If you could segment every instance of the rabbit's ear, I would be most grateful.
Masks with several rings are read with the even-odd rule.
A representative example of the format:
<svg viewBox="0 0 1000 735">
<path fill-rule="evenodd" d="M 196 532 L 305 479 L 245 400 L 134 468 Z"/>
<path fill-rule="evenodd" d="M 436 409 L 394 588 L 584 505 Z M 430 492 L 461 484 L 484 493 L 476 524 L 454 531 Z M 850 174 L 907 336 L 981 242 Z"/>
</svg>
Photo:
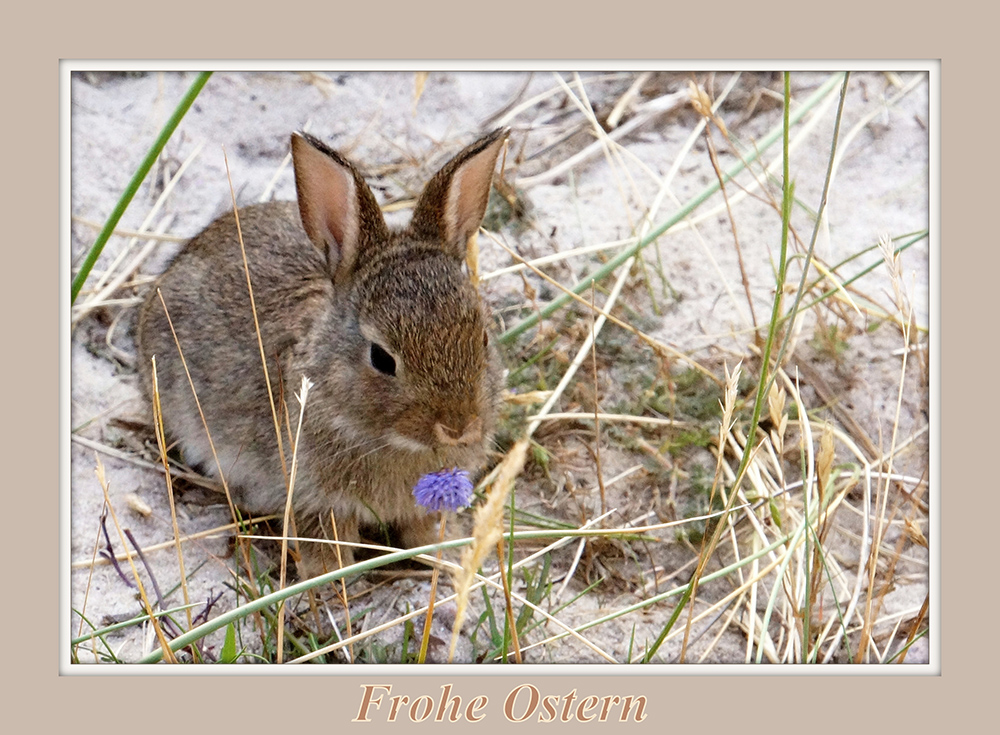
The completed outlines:
<svg viewBox="0 0 1000 735">
<path fill-rule="evenodd" d="M 467 241 L 478 229 L 484 215 L 498 155 L 509 133 L 509 128 L 500 128 L 480 139 L 462 151 L 444 166 L 427 185 L 417 203 L 410 226 L 411 233 L 422 239 L 441 241 L 446 252 L 461 260 L 465 261 Z"/>
<path fill-rule="evenodd" d="M 316 138 L 304 133 L 293 133 L 291 143 L 298 200 L 302 223 L 308 237 L 326 255 L 330 276 L 337 282 L 341 282 L 352 274 L 359 253 L 370 244 L 387 240 L 388 230 L 377 202 L 360 173 L 347 161 Z"/>
</svg>

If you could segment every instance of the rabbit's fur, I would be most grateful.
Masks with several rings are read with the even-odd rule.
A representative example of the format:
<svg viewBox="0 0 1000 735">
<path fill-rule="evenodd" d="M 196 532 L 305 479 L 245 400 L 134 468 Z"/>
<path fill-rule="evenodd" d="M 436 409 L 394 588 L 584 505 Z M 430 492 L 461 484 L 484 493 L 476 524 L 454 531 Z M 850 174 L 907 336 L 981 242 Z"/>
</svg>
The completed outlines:
<svg viewBox="0 0 1000 735">
<path fill-rule="evenodd" d="M 281 426 L 285 469 L 279 452 L 234 213 L 222 216 L 186 245 L 141 306 L 138 327 L 140 371 L 147 395 L 152 395 L 151 360 L 155 356 L 158 390 L 167 437 L 177 441 L 187 461 L 216 476 L 220 466 L 236 504 L 250 513 L 283 513 L 286 501 L 286 472 L 290 472 L 302 377 L 311 380 L 298 447 L 293 509 L 299 537 L 333 538 L 330 516 L 333 511 L 340 540 L 358 541 L 360 526 L 385 525 L 396 529 L 404 546 L 431 542 L 434 517 L 416 505 L 411 490 L 422 475 L 445 467 L 478 468 L 495 425 L 502 383 L 500 364 L 487 332 L 486 316 L 477 291 L 463 267 L 467 242 L 482 222 L 496 161 L 508 131 L 497 130 L 468 147 L 445 165 L 426 186 L 407 228 L 390 231 L 371 191 L 353 165 L 312 136 L 293 134 L 292 146 L 298 201 L 257 204 L 238 211 L 267 369 Z M 304 572 L 311 574 L 337 567 L 332 545 L 303 543 Z M 164 309 L 165 303 L 218 457 L 216 462 Z M 349 548 L 341 549 L 346 563 L 353 559 Z"/>
</svg>

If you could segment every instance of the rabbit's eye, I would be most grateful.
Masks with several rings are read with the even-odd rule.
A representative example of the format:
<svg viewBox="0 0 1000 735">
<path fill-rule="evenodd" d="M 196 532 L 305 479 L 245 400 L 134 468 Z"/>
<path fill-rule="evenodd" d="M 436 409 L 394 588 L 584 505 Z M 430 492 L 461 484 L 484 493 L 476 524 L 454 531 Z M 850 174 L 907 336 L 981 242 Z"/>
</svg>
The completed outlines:
<svg viewBox="0 0 1000 735">
<path fill-rule="evenodd" d="M 484 330 L 483 335 L 483 344 L 484 348 L 489 346 L 489 335 L 488 331 Z"/>
<path fill-rule="evenodd" d="M 372 342 L 370 352 L 370 364 L 377 370 L 387 376 L 395 376 L 396 370 L 396 364 L 394 359 L 387 351 L 377 344 Z"/>
</svg>

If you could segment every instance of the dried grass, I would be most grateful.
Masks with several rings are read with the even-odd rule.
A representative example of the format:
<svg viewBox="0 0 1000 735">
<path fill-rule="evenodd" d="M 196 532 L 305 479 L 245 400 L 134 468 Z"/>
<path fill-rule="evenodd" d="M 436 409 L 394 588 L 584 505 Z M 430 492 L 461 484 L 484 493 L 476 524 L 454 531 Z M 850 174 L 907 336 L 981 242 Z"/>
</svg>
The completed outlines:
<svg viewBox="0 0 1000 735">
<path fill-rule="evenodd" d="M 471 537 L 439 544 L 431 552 L 464 546 L 459 564 L 424 552 L 415 558 L 449 571 L 455 592 L 434 604 L 456 603 L 447 661 L 453 660 L 470 618 L 487 614 L 491 598 L 472 595 L 484 585 L 503 597 L 505 624 L 517 634 L 512 649 L 526 661 L 721 661 L 739 641 L 741 662 L 903 662 L 912 643 L 928 633 L 927 599 L 915 606 L 888 605 L 892 589 L 926 584 L 926 457 L 896 466 L 928 430 L 920 424 L 905 432 L 900 418 L 908 393 L 916 390 L 908 355 L 923 344 L 892 240 L 883 237 L 880 246 L 893 289 L 888 302 L 815 256 L 803 308 L 775 328 L 787 349 L 763 368 L 754 299 L 775 283 L 756 283 L 721 264 L 720 249 L 705 242 L 700 228 L 720 215 L 727 215 L 736 252 L 741 203 L 752 197 L 770 203 L 779 219 L 781 204 L 770 180 L 781 159 L 748 168 L 747 175 L 727 182 L 713 138 L 707 143 L 725 200 L 694 211 L 675 228 L 693 232 L 718 273 L 718 288 L 740 319 L 727 333 L 705 334 L 706 349 L 679 349 L 638 328 L 628 310 L 642 303 L 657 263 L 641 250 L 621 264 L 601 303 L 576 295 L 580 285 L 544 272 L 565 265 L 570 273 L 593 254 L 633 248 L 652 232 L 684 159 L 711 122 L 731 154 L 742 149 L 718 113 L 737 78 L 714 100 L 703 85 L 641 102 L 648 73 L 624 80 L 604 121 L 593 105 L 592 79 L 554 77 L 551 90 L 509 105 L 499 124 L 508 124 L 559 95 L 573 113 L 539 122 L 534 147 L 559 161 L 529 175 L 509 174 L 522 189 L 579 171 L 582 164 L 602 155 L 614 178 L 628 237 L 528 259 L 493 233 L 482 233 L 511 254 L 511 265 L 480 275 L 481 288 L 514 276 L 573 295 L 573 310 L 586 316 L 587 329 L 574 331 L 551 316 L 546 340 L 522 340 L 510 353 L 521 361 L 533 360 L 545 341 L 556 347 L 534 367 L 550 381 L 510 398 L 511 411 L 533 406 L 501 459 L 480 484 L 486 495 L 475 509 Z M 860 332 L 870 317 L 886 319 L 899 331 L 899 373 L 888 437 L 870 435 L 814 367 L 799 369 L 795 356 L 807 324 L 829 320 Z M 350 613 L 392 585 L 373 584 L 350 597 L 345 579 L 351 568 L 324 576 L 322 584 L 340 578 L 339 602 L 346 608 L 346 636 L 310 648 L 288 662 L 302 663 L 349 649 L 371 645 L 428 611 L 419 605 L 371 624 L 368 615 L 354 634 Z M 663 508 L 634 499 L 653 483 L 658 494 L 684 497 L 694 469 L 668 451 L 682 433 L 707 429 L 714 468 L 705 513 L 669 507 L 676 518 L 645 523 Z M 669 173 L 659 176 L 635 162 L 628 136 L 691 100 L 700 114 Z M 672 413 L 601 411 L 618 375 L 628 368 L 664 377 Z M 719 418 L 710 423 L 677 410 L 679 365 L 685 365 L 723 388 Z M 128 264 L 117 261 L 73 318 L 77 322 L 127 291 L 146 250 Z M 762 426 L 746 419 L 753 400 L 739 382 L 744 373 L 757 378 L 763 369 L 774 376 L 762 398 Z M 789 148 L 805 145 L 837 97 L 830 95 L 795 129 Z M 518 575 L 537 573 L 544 558 L 553 560 L 549 592 L 532 599 Z M 638 367 L 615 364 L 602 345 L 616 338 L 646 362 Z M 275 661 L 284 657 L 283 637 L 297 635 L 281 617 L 299 604 L 296 597 L 278 606 Z M 832 161 L 830 183 L 850 141 L 873 112 L 860 117 Z M 559 145 L 583 130 L 592 141 L 568 155 Z M 285 516 L 279 591 L 285 588 L 285 557 L 291 533 Z M 899 100 L 920 82 L 905 78 L 890 99 Z M 181 537 L 175 521 L 175 545 L 183 578 L 181 547 L 196 536 Z M 656 179 L 655 194 L 646 202 L 641 176 Z M 529 609 L 538 623 L 518 629 L 516 619 Z M 571 447 L 582 445 L 594 462 L 575 459 Z M 415 80 L 414 108 L 422 98 L 425 76 Z M 600 643 L 600 627 L 606 626 L 615 648 Z M 586 378 L 576 374 L 586 358 L 593 364 Z M 634 461 L 655 456 L 657 470 Z M 529 310 L 538 293 L 528 293 L 521 307 Z M 821 208 L 818 236 L 828 235 Z M 631 629 L 633 638 L 622 646 L 620 632 Z M 736 368 L 718 370 L 727 354 Z M 529 553 L 528 546 L 543 539 L 548 543 Z M 731 286 L 742 277 L 743 295 Z"/>
</svg>

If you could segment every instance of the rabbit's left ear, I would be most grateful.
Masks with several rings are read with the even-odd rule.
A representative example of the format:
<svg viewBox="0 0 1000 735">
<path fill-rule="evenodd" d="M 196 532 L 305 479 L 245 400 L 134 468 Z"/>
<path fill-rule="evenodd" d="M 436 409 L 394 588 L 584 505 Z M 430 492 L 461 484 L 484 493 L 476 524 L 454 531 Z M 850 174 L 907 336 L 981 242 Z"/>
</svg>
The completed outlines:
<svg viewBox="0 0 1000 735">
<path fill-rule="evenodd" d="M 500 128 L 485 136 L 463 150 L 446 164 L 427 184 L 416 205 L 409 229 L 419 239 L 440 241 L 446 253 L 465 261 L 467 240 L 478 230 L 486 210 L 494 170 L 499 153 L 509 134 L 509 128 Z"/>
<path fill-rule="evenodd" d="M 340 284 L 351 277 L 359 255 L 368 248 L 388 241 L 388 230 L 377 201 L 361 175 L 354 166 L 319 140 L 305 133 L 294 133 L 291 140 L 297 194 L 302 224 L 309 238 L 326 256 L 330 277 Z"/>
</svg>

